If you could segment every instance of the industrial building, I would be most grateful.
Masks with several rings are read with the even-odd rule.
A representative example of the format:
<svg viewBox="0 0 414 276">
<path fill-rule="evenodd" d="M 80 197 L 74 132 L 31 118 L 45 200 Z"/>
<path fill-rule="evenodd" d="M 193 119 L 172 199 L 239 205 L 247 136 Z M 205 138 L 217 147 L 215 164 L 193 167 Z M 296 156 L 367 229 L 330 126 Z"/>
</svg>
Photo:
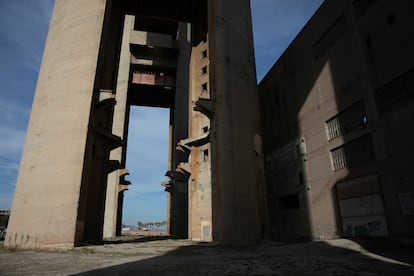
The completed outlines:
<svg viewBox="0 0 414 276">
<path fill-rule="evenodd" d="M 268 210 L 269 238 L 280 240 L 299 239 L 310 240 L 329 239 L 339 237 L 367 236 L 401 238 L 414 237 L 414 190 L 412 173 L 413 163 L 410 159 L 414 152 L 409 138 L 413 136 L 414 114 L 414 42 L 413 16 L 414 4 L 410 1 L 363 0 L 345 1 L 328 1 L 324 2 L 300 33 L 259 84 L 261 104 L 263 142 L 265 151 L 266 187 Z"/>
<path fill-rule="evenodd" d="M 166 180 L 162 183 L 167 193 L 167 232 L 174 237 L 183 237 L 201 241 L 248 243 L 260 240 L 263 235 L 263 210 L 260 205 L 264 181 L 261 151 L 259 108 L 249 1 L 195 0 L 55 0 L 20 166 L 5 245 L 9 247 L 30 248 L 66 248 L 102 240 L 120 233 L 123 197 L 130 183 L 125 165 L 127 142 L 129 110 L 133 105 L 170 108 L 170 139 Z"/>
<path fill-rule="evenodd" d="M 167 230 L 170 235 L 199 241 L 227 243 L 253 243 L 263 239 L 282 240 L 314 240 L 361 236 L 412 238 L 414 231 L 414 191 L 412 183 L 410 155 L 414 154 L 410 142 L 414 115 L 414 56 L 413 3 L 409 1 L 371 0 L 326 0 L 261 82 L 257 86 L 249 0 L 55 0 L 54 7 L 22 157 L 5 246 L 24 248 L 68 248 L 120 235 L 123 197 L 128 188 L 128 170 L 125 166 L 129 123 L 130 106 L 150 106 L 170 108 L 168 168 L 163 186 L 168 196 Z"/>
</svg>

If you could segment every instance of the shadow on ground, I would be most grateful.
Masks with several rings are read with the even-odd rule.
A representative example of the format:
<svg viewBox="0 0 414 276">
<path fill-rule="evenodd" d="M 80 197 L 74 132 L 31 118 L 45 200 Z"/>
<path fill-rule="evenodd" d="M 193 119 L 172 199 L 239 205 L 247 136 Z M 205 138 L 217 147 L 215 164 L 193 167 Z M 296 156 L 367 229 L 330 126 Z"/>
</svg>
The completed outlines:
<svg viewBox="0 0 414 276">
<path fill-rule="evenodd" d="M 0 241 L 0 275 L 81 275 L 224 275 L 414 275 L 414 251 L 412 247 L 408 247 L 392 241 L 381 239 L 343 239 L 305 243 L 281 243 L 263 242 L 259 245 L 250 246 L 223 245 L 211 243 L 198 243 L 187 240 L 173 240 L 166 237 L 148 237 L 144 239 L 136 237 L 128 237 L 127 241 L 123 239 L 107 242 L 102 245 L 95 245 L 79 247 L 69 251 L 60 252 L 42 251 L 6 250 Z"/>
<path fill-rule="evenodd" d="M 90 242 L 83 244 L 78 245 L 80 246 L 99 245 L 112 244 L 116 244 L 137 243 L 143 243 L 153 241 L 173 240 L 177 238 L 175 238 L 170 236 L 163 236 L 131 236 L 129 239 L 124 237 L 119 239 L 111 239 L 99 241 Z"/>
<path fill-rule="evenodd" d="M 195 244 L 183 246 L 156 257 L 88 271 L 73 275 L 398 275 L 414 275 L 414 252 L 411 248 L 386 240 L 367 239 L 349 240 L 343 239 L 323 242 L 284 244 L 265 243 L 259 246 L 228 246 L 209 244 Z"/>
</svg>

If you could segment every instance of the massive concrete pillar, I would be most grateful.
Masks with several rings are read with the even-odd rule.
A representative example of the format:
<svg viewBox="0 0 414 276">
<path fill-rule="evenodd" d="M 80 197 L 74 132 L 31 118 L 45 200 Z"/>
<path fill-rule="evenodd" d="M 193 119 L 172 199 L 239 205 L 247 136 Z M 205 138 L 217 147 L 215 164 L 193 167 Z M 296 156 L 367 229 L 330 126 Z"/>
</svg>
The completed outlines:
<svg viewBox="0 0 414 276">
<path fill-rule="evenodd" d="M 258 148 L 256 143 L 259 132 L 260 118 L 256 79 L 250 8 L 250 0 L 211 0 L 209 4 L 209 41 L 211 97 L 214 104 L 214 113 L 212 125 L 212 182 L 213 240 L 227 242 L 252 242 L 259 239 L 263 236 L 262 224 L 259 205 L 262 186 L 263 173 L 257 163 Z"/>
<path fill-rule="evenodd" d="M 189 84 L 189 63 L 191 52 L 191 38 L 190 34 L 191 28 L 189 23 L 180 23 L 178 29 L 177 38 L 177 42 L 179 50 L 179 54 L 177 60 L 176 85 L 176 90 L 175 94 L 174 105 L 171 109 L 172 118 L 171 122 L 172 132 L 172 138 L 170 146 L 171 150 L 170 170 L 175 171 L 177 167 L 180 163 L 185 162 L 187 158 L 186 154 L 176 149 L 177 143 L 188 135 L 188 106 Z M 168 233 L 176 237 L 188 238 L 188 176 L 186 172 L 180 170 L 180 173 L 175 173 L 175 177 L 172 178 L 173 184 L 173 189 L 166 189 L 167 193 L 167 227 Z"/>
<path fill-rule="evenodd" d="M 9 247 L 36 248 L 49 247 L 72 247 L 75 241 L 75 235 L 83 169 L 84 153 L 86 145 L 93 92 L 106 4 L 106 0 L 56 0 L 51 21 L 35 95 L 18 177 L 9 226 L 5 245 Z"/>
<path fill-rule="evenodd" d="M 130 72 L 130 62 L 131 58 L 130 47 L 130 37 L 133 30 L 134 22 L 134 16 L 126 16 L 125 19 L 123 35 L 121 49 L 118 75 L 115 98 L 116 100 L 116 104 L 114 108 L 114 116 L 112 133 L 126 142 L 126 134 L 128 127 L 129 116 L 128 91 Z M 124 177 L 129 172 L 125 169 L 126 143 L 124 142 L 123 147 L 119 147 L 111 151 L 110 156 L 110 160 L 114 160 L 118 161 L 123 169 L 113 171 L 108 175 L 107 192 L 105 206 L 104 232 L 103 237 L 106 238 L 110 238 L 116 236 L 118 231 L 117 222 L 120 220 L 118 206 L 122 202 L 118 202 L 120 195 L 126 187 L 127 182 Z"/>
<path fill-rule="evenodd" d="M 263 176 L 256 81 L 249 0 L 174 1 L 56 0 L 32 111 L 5 246 L 29 248 L 54 247 L 68 247 L 113 236 L 120 224 L 123 192 L 118 194 L 124 172 L 129 105 L 145 105 L 172 108 L 169 182 L 164 183 L 170 193 L 170 234 L 186 237 L 188 228 L 190 237 L 197 240 L 225 242 L 254 242 L 263 236 L 262 198 Z M 180 153 L 173 148 L 178 141 L 184 152 L 190 153 L 189 163 L 183 163 L 188 156 Z M 127 19 L 124 27 L 125 13 L 137 15 L 138 20 Z M 191 22 L 191 33 L 186 27 L 184 22 Z M 189 122 L 188 138 L 184 140 Z M 177 42 L 177 25 L 180 33 Z"/>
<path fill-rule="evenodd" d="M 113 129 L 114 115 L 117 113 L 115 109 L 116 103 L 117 82 L 119 59 L 124 21 L 124 13 L 122 4 L 118 1 L 107 0 L 101 37 L 99 48 L 99 54 L 95 74 L 92 103 L 90 107 L 90 112 L 87 141 L 84 153 L 83 168 L 76 226 L 75 243 L 80 244 L 84 242 L 98 241 L 102 239 L 104 224 L 104 215 L 107 186 L 108 174 L 112 172 L 123 168 L 121 162 L 116 159 L 110 159 L 110 152 L 125 145 L 121 137 L 112 132 L 117 130 L 117 123 Z M 125 103 L 121 101 L 117 109 L 125 110 Z M 118 115 L 114 118 L 120 119 Z"/>
</svg>

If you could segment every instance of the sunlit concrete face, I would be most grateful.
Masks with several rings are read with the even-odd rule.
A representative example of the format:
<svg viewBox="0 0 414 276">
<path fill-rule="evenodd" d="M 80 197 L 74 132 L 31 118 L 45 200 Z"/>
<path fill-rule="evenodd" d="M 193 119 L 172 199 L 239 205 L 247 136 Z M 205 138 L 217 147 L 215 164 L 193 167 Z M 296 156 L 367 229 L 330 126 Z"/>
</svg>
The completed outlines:
<svg viewBox="0 0 414 276">
<path fill-rule="evenodd" d="M 81 179 L 83 158 L 87 136 L 90 110 L 100 38 L 106 1 L 99 1 L 56 1 L 45 48 L 45 53 L 40 72 L 22 158 L 12 209 L 15 215 L 11 216 L 8 230 L 9 234 L 5 242 L 7 246 L 20 246 L 29 248 L 55 246 L 69 247 L 73 246 Z"/>
<path fill-rule="evenodd" d="M 249 1 L 143 1 L 137 6 L 137 1 L 71 0 L 56 0 L 37 87 L 17 184 L 5 245 L 9 247 L 32 248 L 67 248 L 117 234 L 122 217 L 122 199 L 129 183 L 125 166 L 129 106 L 134 105 L 159 106 L 171 108 L 169 167 L 164 185 L 168 194 L 168 229 L 171 235 L 191 238 L 195 240 L 248 243 L 263 238 L 262 207 L 263 175 L 259 126 L 259 105 L 256 83 Z"/>
</svg>

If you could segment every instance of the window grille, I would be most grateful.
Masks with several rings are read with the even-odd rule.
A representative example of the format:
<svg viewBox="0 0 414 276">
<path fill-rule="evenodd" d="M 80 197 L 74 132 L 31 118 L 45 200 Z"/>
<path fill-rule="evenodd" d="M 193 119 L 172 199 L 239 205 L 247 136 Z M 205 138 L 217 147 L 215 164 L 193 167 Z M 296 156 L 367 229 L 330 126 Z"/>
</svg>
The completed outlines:
<svg viewBox="0 0 414 276">
<path fill-rule="evenodd" d="M 406 105 L 410 103 L 414 102 L 414 69 L 412 69 L 407 72 L 403 74 L 376 91 L 375 97 L 377 108 L 379 114 L 383 114 L 393 110 L 397 109 Z"/>
<path fill-rule="evenodd" d="M 352 4 L 356 18 L 359 19 L 365 15 L 375 4 L 379 2 L 379 0 L 354 0 Z"/>
<path fill-rule="evenodd" d="M 352 167 L 358 165 L 362 163 L 371 161 L 375 159 L 374 149 L 370 135 L 365 135 L 339 147 L 335 149 L 331 150 L 331 154 L 333 169 L 336 170 L 348 167 Z"/>
<path fill-rule="evenodd" d="M 335 170 L 336 170 L 347 167 L 345 151 L 344 152 L 344 147 L 341 147 L 331 151 L 332 161 L 334 169 Z"/>
<path fill-rule="evenodd" d="M 330 141 L 336 138 L 352 131 L 358 128 L 364 127 L 368 123 L 368 119 L 366 114 L 366 110 L 364 104 L 362 100 L 361 100 L 351 106 L 334 117 L 326 121 L 326 129 L 329 141 Z"/>
</svg>

